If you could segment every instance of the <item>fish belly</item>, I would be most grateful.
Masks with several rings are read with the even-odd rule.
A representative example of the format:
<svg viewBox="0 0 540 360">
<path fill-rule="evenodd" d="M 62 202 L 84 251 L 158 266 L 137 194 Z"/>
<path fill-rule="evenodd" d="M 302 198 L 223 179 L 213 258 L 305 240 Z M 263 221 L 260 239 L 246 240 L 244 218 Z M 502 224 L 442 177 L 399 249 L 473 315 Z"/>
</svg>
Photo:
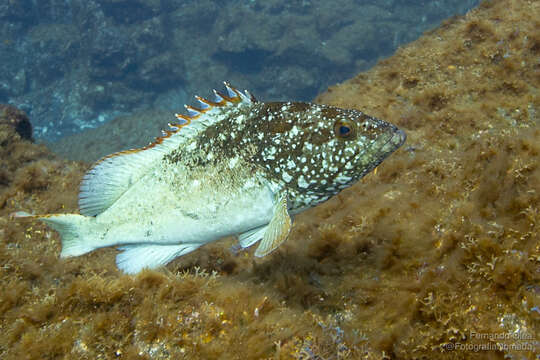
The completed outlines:
<svg viewBox="0 0 540 360">
<path fill-rule="evenodd" d="M 227 236 L 239 234 L 249 230 L 269 223 L 273 212 L 273 193 L 267 188 L 254 188 L 247 191 L 238 193 L 232 197 L 217 190 L 213 194 L 198 197 L 190 196 L 181 197 L 178 202 L 170 202 L 171 197 L 159 202 L 160 206 L 149 207 L 143 205 L 138 201 L 131 205 L 131 211 L 123 211 L 114 207 L 101 214 L 96 218 L 96 222 L 105 228 L 103 246 L 110 246 L 126 244 L 160 244 L 164 245 L 179 244 L 205 244 Z"/>
</svg>

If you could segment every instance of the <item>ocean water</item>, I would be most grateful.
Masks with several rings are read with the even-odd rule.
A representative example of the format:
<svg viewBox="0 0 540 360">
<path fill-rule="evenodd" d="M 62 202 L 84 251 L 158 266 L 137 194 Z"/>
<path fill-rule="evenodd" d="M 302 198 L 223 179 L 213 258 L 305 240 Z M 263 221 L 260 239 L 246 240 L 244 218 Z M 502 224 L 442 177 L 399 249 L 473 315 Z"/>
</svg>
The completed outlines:
<svg viewBox="0 0 540 360">
<path fill-rule="evenodd" d="M 264 101 L 279 100 L 309 101 L 327 88 L 373 66 L 379 59 L 389 56 L 400 46 L 416 39 L 425 31 L 436 27 L 442 20 L 467 11 L 478 4 L 478 0 L 454 0 L 440 1 L 360 0 L 295 0 L 291 1 L 261 0 L 196 1 L 164 0 L 160 1 L 146 0 L 120 1 L 93 0 L 35 1 L 4 1 L 0 6 L 0 103 L 9 103 L 27 112 L 34 127 L 34 136 L 39 141 L 55 141 L 65 136 L 98 126 L 120 115 L 128 115 L 138 110 L 181 111 L 184 103 L 189 103 L 194 94 L 206 95 L 213 88 L 219 88 L 222 81 L 228 81 L 237 87 L 248 89 Z"/>
</svg>

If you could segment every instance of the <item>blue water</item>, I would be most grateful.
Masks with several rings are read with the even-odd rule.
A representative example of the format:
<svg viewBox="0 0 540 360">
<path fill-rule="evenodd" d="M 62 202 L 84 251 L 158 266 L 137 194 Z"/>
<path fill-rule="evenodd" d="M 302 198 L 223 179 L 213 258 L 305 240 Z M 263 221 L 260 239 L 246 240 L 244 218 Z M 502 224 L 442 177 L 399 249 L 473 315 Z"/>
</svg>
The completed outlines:
<svg viewBox="0 0 540 360">
<path fill-rule="evenodd" d="M 309 100 L 332 84 L 343 81 L 372 66 L 381 58 L 389 56 L 401 45 L 415 40 L 426 30 L 436 27 L 442 20 L 467 11 L 478 4 L 479 0 L 420 1 L 416 0 L 293 0 L 283 1 L 261 0 L 163 0 L 159 1 L 143 0 L 108 1 L 104 0 L 22 0 L 0 2 L 0 103 L 10 103 L 26 111 L 34 126 L 34 136 L 39 140 L 52 141 L 90 127 L 95 127 L 119 115 L 150 108 L 180 112 L 184 103 L 190 103 L 193 94 L 207 95 L 212 88 L 220 88 L 224 79 L 240 89 L 248 89 L 261 100 Z"/>
</svg>

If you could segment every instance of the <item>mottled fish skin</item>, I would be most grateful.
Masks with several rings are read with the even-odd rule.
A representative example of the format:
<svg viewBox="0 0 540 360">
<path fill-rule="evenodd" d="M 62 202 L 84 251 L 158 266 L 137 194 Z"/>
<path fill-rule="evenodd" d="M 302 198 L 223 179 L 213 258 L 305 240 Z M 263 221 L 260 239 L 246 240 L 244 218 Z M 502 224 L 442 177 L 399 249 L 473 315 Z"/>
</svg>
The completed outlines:
<svg viewBox="0 0 540 360">
<path fill-rule="evenodd" d="M 169 125 L 171 129 L 153 143 L 143 148 L 124 151 L 107 156 L 98 161 L 83 178 L 79 196 L 80 214 L 59 214 L 35 215 L 19 212 L 15 216 L 36 218 L 52 226 L 62 237 L 62 257 L 78 256 L 102 247 L 117 246 L 122 252 L 117 255 L 117 266 L 124 271 L 133 274 L 145 268 L 156 268 L 203 245 L 231 235 L 238 235 L 240 246 L 246 248 L 260 241 L 254 256 L 262 257 L 275 250 L 288 238 L 292 225 L 291 215 L 318 204 L 354 183 L 374 168 L 405 141 L 405 133 L 393 125 L 355 110 L 347 110 L 325 105 L 290 102 L 260 103 L 246 91 L 242 93 L 225 83 L 227 95 L 216 92 L 214 101 L 196 97 L 200 107 L 187 106 L 187 115 L 176 115 L 182 122 Z"/>
<path fill-rule="evenodd" d="M 225 117 L 222 121 L 210 126 L 202 132 L 187 145 L 191 149 L 186 156 L 185 149 L 179 149 L 166 156 L 163 160 L 173 164 L 178 162 L 191 163 L 196 167 L 205 166 L 215 166 L 224 159 L 229 159 L 231 171 L 239 161 L 242 167 L 251 167 L 253 176 L 262 176 L 273 184 L 272 190 L 276 192 L 286 190 L 289 196 L 289 208 L 292 213 L 296 213 L 325 201 L 329 198 L 357 181 L 372 170 L 405 141 L 405 133 L 389 123 L 367 115 L 360 111 L 343 109 L 331 106 L 296 102 L 281 102 L 263 103 L 257 102 L 249 105 L 242 105 L 229 109 L 224 109 Z M 349 127 L 351 132 L 345 136 L 338 132 L 341 125 Z"/>
</svg>

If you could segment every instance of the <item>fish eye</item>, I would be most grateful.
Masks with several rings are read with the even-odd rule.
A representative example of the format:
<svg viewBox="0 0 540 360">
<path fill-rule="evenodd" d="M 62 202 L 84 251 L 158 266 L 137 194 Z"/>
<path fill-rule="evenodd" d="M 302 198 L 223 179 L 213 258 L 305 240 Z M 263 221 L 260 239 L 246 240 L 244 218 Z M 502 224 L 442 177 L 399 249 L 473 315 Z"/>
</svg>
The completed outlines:
<svg viewBox="0 0 540 360">
<path fill-rule="evenodd" d="M 355 133 L 356 133 L 354 124 L 352 122 L 345 120 L 339 120 L 335 123 L 334 128 L 334 132 L 337 137 L 343 139 L 351 139 L 355 137 Z"/>
</svg>

